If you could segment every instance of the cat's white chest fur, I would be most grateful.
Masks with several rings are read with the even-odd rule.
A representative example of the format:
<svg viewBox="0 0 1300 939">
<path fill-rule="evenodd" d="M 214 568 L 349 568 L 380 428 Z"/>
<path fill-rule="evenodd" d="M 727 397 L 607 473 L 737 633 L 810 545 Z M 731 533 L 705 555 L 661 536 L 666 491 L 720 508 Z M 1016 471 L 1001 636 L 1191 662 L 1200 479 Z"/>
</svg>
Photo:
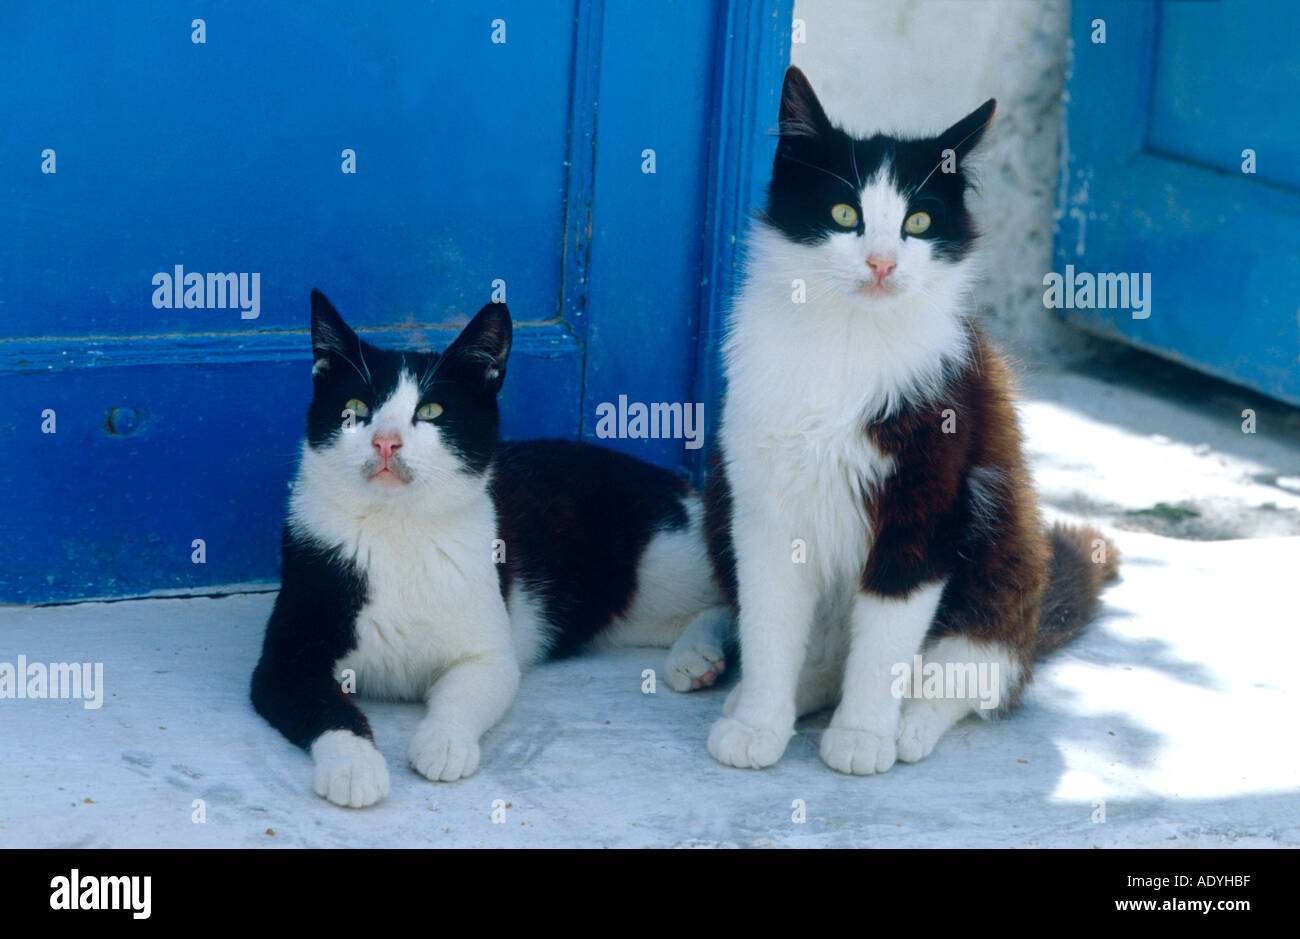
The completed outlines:
<svg viewBox="0 0 1300 939">
<path fill-rule="evenodd" d="M 311 511 L 292 511 L 293 521 L 323 543 L 338 548 L 343 558 L 352 562 L 366 583 L 366 601 L 355 619 L 356 648 L 335 664 L 335 677 L 351 668 L 356 678 L 356 692 L 364 697 L 422 700 L 445 669 L 459 661 L 481 655 L 514 657 L 509 621 L 491 548 L 497 521 L 491 500 L 485 489 L 452 512 L 424 512 L 418 500 L 382 505 L 349 503 L 296 492 L 292 507 L 311 506 Z"/>
<path fill-rule="evenodd" d="M 947 311 L 913 303 L 912 308 L 863 310 L 845 293 L 812 287 L 805 302 L 794 302 L 791 285 L 814 266 L 811 251 L 760 227 L 751 238 L 750 277 L 737 298 L 724 351 L 728 384 L 721 432 L 736 511 L 763 515 L 752 522 L 778 528 L 771 536 L 790 540 L 792 557 L 805 548 L 807 568 L 829 583 L 846 574 L 857 579 L 873 540 L 866 509 L 873 494 L 895 470 L 893 458 L 880 452 L 864 429 L 870 416 L 895 408 L 903 397 L 938 383 L 944 356 L 960 355 L 965 335 Z"/>
<path fill-rule="evenodd" d="M 497 572 L 491 557 L 491 540 L 484 535 L 495 530 L 490 504 L 485 511 L 458 513 L 457 517 L 432 520 L 392 517 L 367 519 L 357 532 L 356 561 L 367 582 L 367 601 L 356 618 L 357 648 L 337 664 L 337 669 L 355 668 L 358 692 L 367 697 L 422 699 L 445 668 L 463 658 L 509 645 L 509 627 L 505 605 L 500 596 Z"/>
<path fill-rule="evenodd" d="M 802 564 L 826 583 L 863 566 L 872 536 L 865 503 L 873 486 L 879 486 L 892 470 L 892 460 L 878 451 L 858 427 L 839 426 L 832 413 L 797 399 L 797 385 L 770 385 L 739 407 L 728 405 L 724 413 L 723 440 L 736 510 L 754 512 L 757 521 L 788 546 L 792 562 Z M 730 401 L 746 394 L 729 384 Z"/>
</svg>

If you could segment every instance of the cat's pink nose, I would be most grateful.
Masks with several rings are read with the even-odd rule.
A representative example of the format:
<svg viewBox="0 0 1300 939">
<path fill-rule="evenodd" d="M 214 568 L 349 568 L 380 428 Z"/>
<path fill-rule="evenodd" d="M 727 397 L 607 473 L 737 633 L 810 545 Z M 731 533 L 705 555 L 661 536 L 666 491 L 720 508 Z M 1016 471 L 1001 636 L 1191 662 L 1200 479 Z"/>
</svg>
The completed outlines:
<svg viewBox="0 0 1300 939">
<path fill-rule="evenodd" d="M 402 447 L 401 438 L 396 435 L 376 435 L 373 439 L 372 443 L 374 447 L 385 461 L 391 458 L 394 452 Z"/>
<path fill-rule="evenodd" d="M 882 281 L 895 269 L 897 262 L 895 258 L 889 258 L 877 255 L 872 255 L 867 258 L 867 264 L 876 276 L 878 282 Z"/>
</svg>

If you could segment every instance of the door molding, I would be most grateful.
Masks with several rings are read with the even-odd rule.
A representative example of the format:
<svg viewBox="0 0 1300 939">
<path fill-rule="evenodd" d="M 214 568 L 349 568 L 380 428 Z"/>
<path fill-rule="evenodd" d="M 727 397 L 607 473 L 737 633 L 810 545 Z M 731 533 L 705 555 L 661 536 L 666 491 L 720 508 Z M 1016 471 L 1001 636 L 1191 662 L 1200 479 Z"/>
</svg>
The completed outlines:
<svg viewBox="0 0 1300 939">
<path fill-rule="evenodd" d="M 709 442 L 714 438 L 724 385 L 721 358 L 721 340 L 725 332 L 727 312 L 740 274 L 744 239 L 754 211 L 761 205 L 776 149 L 775 131 L 784 72 L 790 61 L 794 0 L 762 0 L 760 14 L 746 0 L 728 0 L 721 14 L 715 74 L 708 202 L 694 390 L 694 400 L 705 403 Z M 700 482 L 709 446 L 697 452 L 690 468 L 693 477 Z"/>
</svg>

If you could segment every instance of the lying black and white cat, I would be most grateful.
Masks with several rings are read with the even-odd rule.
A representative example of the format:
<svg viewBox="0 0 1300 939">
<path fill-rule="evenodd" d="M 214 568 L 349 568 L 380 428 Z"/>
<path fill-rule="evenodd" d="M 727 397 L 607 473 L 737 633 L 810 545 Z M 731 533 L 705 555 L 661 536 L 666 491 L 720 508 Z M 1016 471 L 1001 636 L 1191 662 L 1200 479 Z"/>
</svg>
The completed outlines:
<svg viewBox="0 0 1300 939">
<path fill-rule="evenodd" d="M 427 701 L 428 711 L 409 747 L 410 764 L 428 779 L 450 781 L 473 773 L 479 762 L 479 737 L 504 716 L 519 686 L 521 668 L 593 644 L 671 647 L 664 677 L 678 691 L 711 684 L 724 667 L 723 638 L 732 617 L 712 577 L 702 534 L 702 505 L 690 488 L 668 471 L 599 447 L 564 441 L 499 443 L 497 395 L 505 377 L 513 325 L 504 304 L 485 305 L 443 354 L 381 349 L 360 340 L 322 294 L 312 292 L 313 399 L 283 537 L 282 582 L 250 688 L 254 706 L 266 720 L 314 757 L 316 792 L 338 805 L 372 805 L 389 791 L 389 774 L 365 717 L 341 684 L 351 673 L 360 696 Z"/>
<path fill-rule="evenodd" d="M 992 100 L 935 138 L 903 139 L 878 134 L 861 140 L 832 125 L 802 71 L 787 71 L 780 108 L 780 135 L 765 210 L 749 237 L 744 283 L 733 306 L 725 344 L 726 398 L 708 493 L 707 527 L 718 574 L 738 605 L 742 677 L 709 735 L 708 750 L 722 763 L 740 767 L 770 766 L 783 754 L 798 715 L 837 705 L 820 745 L 823 761 L 843 773 L 870 774 L 926 756 L 949 726 L 973 711 L 986 715 L 1014 704 L 1036 658 L 1078 634 L 1095 610 L 1098 594 L 1119 560 L 1113 546 L 1091 529 L 1042 526 L 1024 457 L 1008 370 L 967 314 L 976 228 L 963 198 L 970 179 L 964 162 L 993 117 Z M 943 681 L 917 697 L 917 683 L 897 680 L 923 650 L 924 673 L 989 678 L 989 696 Z"/>
</svg>

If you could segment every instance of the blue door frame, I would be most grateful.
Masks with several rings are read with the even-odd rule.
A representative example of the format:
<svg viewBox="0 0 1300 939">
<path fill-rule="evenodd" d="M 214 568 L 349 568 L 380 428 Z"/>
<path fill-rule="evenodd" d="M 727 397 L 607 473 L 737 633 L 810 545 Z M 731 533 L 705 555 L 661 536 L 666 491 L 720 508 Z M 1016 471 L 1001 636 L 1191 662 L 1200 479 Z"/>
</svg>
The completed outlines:
<svg viewBox="0 0 1300 939">
<path fill-rule="evenodd" d="M 1300 131 L 1293 116 L 1300 89 L 1295 50 L 1300 44 L 1300 6 L 1264 0 L 1072 0 L 1071 55 L 1055 256 L 1055 272 L 1150 273 L 1151 305 L 1142 318 L 1125 309 L 1064 309 L 1063 318 L 1091 332 L 1123 341 L 1294 404 L 1300 403 Z"/>
<path fill-rule="evenodd" d="M 310 389 L 306 294 L 320 286 L 368 341 L 440 349 L 470 314 L 502 287 L 519 326 L 502 404 L 505 435 L 596 439 L 596 407 L 604 401 L 704 402 L 711 422 L 716 391 L 715 342 L 735 270 L 735 241 L 759 195 L 775 143 L 770 136 L 789 40 L 793 0 L 682 0 L 649 6 L 586 0 L 503 0 L 484 13 L 477 4 L 379 3 L 358 18 L 351 2 L 324 0 L 305 19 L 296 4 L 236 2 L 183 14 L 152 3 L 15 4 L 0 40 L 0 105 L 9 123 L 0 142 L 0 211 L 12 225 L 0 255 L 0 391 L 11 404 L 0 418 L 0 471 L 20 493 L 0 520 L 0 602 L 52 602 L 276 582 L 279 529 Z M 256 320 L 235 309 L 156 308 L 152 277 L 179 264 L 191 272 L 261 272 L 261 304 Z M 653 462 L 698 475 L 701 453 L 676 440 L 600 440 Z M 191 16 L 205 17 L 203 43 L 195 43 Z M 353 152 L 356 173 L 344 173 L 345 149 Z M 41 172 L 52 149 L 56 173 Z"/>
</svg>

